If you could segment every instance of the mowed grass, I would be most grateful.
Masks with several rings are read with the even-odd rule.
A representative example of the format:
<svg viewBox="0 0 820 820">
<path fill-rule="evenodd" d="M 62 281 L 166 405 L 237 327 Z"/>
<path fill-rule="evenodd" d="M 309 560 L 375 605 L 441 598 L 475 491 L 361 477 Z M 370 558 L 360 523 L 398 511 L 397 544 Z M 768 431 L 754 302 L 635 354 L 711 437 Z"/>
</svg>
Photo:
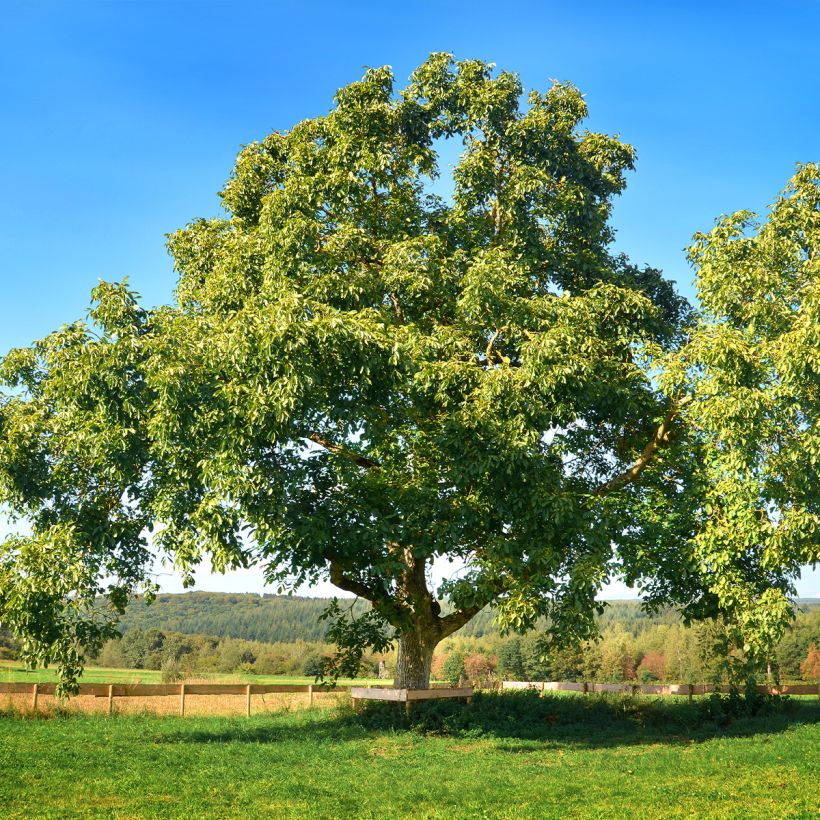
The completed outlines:
<svg viewBox="0 0 820 820">
<path fill-rule="evenodd" d="M 0 803 L 4 817 L 259 817 L 557 817 L 642 818 L 817 817 L 820 808 L 820 703 L 804 699 L 766 708 L 755 717 L 742 717 L 727 701 L 694 703 L 646 698 L 544 697 L 527 692 L 477 695 L 472 704 L 447 702 L 419 705 L 410 724 L 393 703 L 354 714 L 349 708 L 289 712 L 250 718 L 180 718 L 145 716 L 0 717 Z"/>
<path fill-rule="evenodd" d="M 142 670 L 119 668 L 87 666 L 80 681 L 86 683 L 162 683 L 162 676 L 160 670 Z M 315 684 L 315 677 L 302 676 L 260 675 L 247 673 L 196 673 L 190 680 L 207 680 L 215 682 L 243 682 L 280 684 Z M 0 660 L 0 682 L 22 682 L 29 683 L 56 682 L 57 674 L 55 668 L 28 670 L 18 661 Z M 377 678 L 371 679 L 339 679 L 339 685 L 364 685 L 380 683 Z"/>
</svg>

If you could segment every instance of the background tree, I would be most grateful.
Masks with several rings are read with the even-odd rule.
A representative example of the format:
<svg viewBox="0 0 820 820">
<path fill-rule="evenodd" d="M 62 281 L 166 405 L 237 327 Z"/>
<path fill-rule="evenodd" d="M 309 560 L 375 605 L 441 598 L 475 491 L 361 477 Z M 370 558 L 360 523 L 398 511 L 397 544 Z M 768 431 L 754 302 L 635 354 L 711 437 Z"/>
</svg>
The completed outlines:
<svg viewBox="0 0 820 820">
<path fill-rule="evenodd" d="M 465 676 L 464 655 L 458 651 L 453 651 L 448 654 L 443 663 L 441 671 L 442 678 L 453 686 L 458 686 Z"/>
<path fill-rule="evenodd" d="M 521 648 L 521 641 L 519 637 L 514 637 L 501 644 L 498 653 L 498 668 L 499 674 L 503 679 L 517 681 L 524 680 L 525 674 L 524 665 Z"/>
<path fill-rule="evenodd" d="M 812 643 L 809 647 L 805 660 L 800 665 L 800 670 L 804 680 L 813 681 L 820 681 L 820 649 L 816 643 Z"/>
<path fill-rule="evenodd" d="M 493 603 L 503 624 L 523 631 L 545 615 L 555 636 L 576 641 L 594 631 L 595 593 L 616 572 L 645 585 L 650 604 L 674 599 L 694 618 L 740 607 L 740 628 L 775 632 L 795 560 L 817 555 L 803 517 L 793 522 L 800 546 L 745 560 L 760 514 L 731 519 L 747 528 L 738 543 L 720 547 L 706 518 L 720 502 L 724 432 L 733 441 L 744 412 L 718 419 L 721 397 L 710 388 L 724 363 L 708 357 L 707 330 L 681 352 L 686 305 L 656 270 L 637 268 L 609 252 L 611 203 L 633 162 L 633 149 L 614 138 L 581 129 L 587 106 L 576 88 L 558 82 L 523 105 L 517 76 L 439 53 L 418 68 L 401 92 L 386 67 L 339 91 L 332 111 L 245 147 L 221 196 L 227 217 L 194 222 L 169 239 L 179 277 L 175 304 L 146 311 L 124 284 L 101 284 L 87 323 L 76 323 L 4 358 L 0 375 L 9 388 L 0 411 L 0 500 L 32 523 L 32 536 L 7 539 L 0 554 L 0 618 L 22 636 L 25 658 L 58 662 L 69 686 L 81 666 L 83 649 L 104 640 L 132 593 L 152 590 L 149 539 L 187 578 L 207 554 L 217 569 L 263 563 L 269 582 L 292 586 L 324 578 L 372 603 L 374 616 L 398 635 L 397 686 L 426 687 L 434 646 Z M 454 139 L 464 148 L 447 197 L 440 195 L 438 149 Z M 443 557 L 464 566 L 454 578 L 432 589 L 430 565 Z M 755 620 L 752 593 L 770 615 Z M 677 353 L 663 381 L 658 377 L 666 357 Z M 712 294 L 723 293 L 707 275 L 707 306 Z M 703 388 L 694 376 L 698 366 L 710 373 Z M 683 413 L 694 420 L 675 437 Z M 94 604 L 99 593 L 108 596 L 108 610 Z M 354 624 L 350 635 L 377 634 Z"/>
<path fill-rule="evenodd" d="M 690 398 L 685 411 L 688 438 L 700 454 L 688 483 L 697 501 L 690 509 L 675 552 L 665 562 L 656 551 L 667 543 L 663 538 L 636 547 L 644 557 L 625 563 L 635 569 L 656 567 L 655 580 L 648 584 L 648 599 L 682 604 L 685 617 L 719 616 L 724 638 L 739 650 L 734 656 L 742 662 L 769 661 L 773 646 L 793 615 L 794 578 L 799 577 L 801 564 L 816 564 L 820 558 L 820 357 L 820 167 L 801 165 L 762 223 L 748 210 L 719 219 L 711 233 L 697 234 L 689 255 L 697 270 L 698 294 L 703 313 L 684 345 L 666 359 L 661 380 L 668 393 Z M 650 500 L 660 514 L 678 516 L 681 508 L 654 495 Z"/>
</svg>

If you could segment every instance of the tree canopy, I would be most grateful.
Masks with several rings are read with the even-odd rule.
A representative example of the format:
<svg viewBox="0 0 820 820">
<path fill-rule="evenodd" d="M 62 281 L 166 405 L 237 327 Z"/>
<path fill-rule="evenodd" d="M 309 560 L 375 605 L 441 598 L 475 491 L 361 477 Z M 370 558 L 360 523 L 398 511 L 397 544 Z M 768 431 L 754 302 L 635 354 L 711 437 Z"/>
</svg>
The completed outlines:
<svg viewBox="0 0 820 820">
<path fill-rule="evenodd" d="M 400 635 L 398 683 L 426 686 L 433 647 L 490 603 L 510 628 L 525 629 L 544 615 L 561 638 L 585 637 L 594 626 L 595 594 L 616 573 L 643 587 L 647 606 L 676 603 L 691 617 L 724 615 L 754 652 L 782 628 L 799 563 L 817 561 L 816 458 L 818 168 L 804 166 L 757 234 L 745 214 L 724 219 L 692 247 L 705 312 L 698 318 L 660 272 L 611 253 L 610 208 L 634 162 L 634 150 L 616 138 L 582 129 L 587 104 L 576 87 L 560 83 L 526 98 L 516 75 L 435 53 L 397 91 L 390 68 L 373 69 L 338 93 L 331 111 L 244 147 L 221 194 L 225 217 L 194 221 L 168 239 L 179 278 L 174 304 L 147 310 L 125 282 L 99 285 L 88 317 L 4 358 L 0 374 L 7 390 L 0 406 L 0 501 L 32 523 L 32 535 L 7 539 L 0 552 L 0 619 L 21 635 L 30 660 L 58 662 L 69 685 L 82 664 L 82 650 L 107 637 L 131 594 L 151 590 L 152 548 L 169 557 L 185 576 L 207 555 L 218 569 L 262 563 L 270 583 L 291 587 L 322 578 L 373 603 L 371 623 L 353 625 L 354 643 L 376 638 L 385 623 Z M 461 569 L 436 590 L 429 570 L 436 559 L 451 559 Z M 455 141 L 463 150 L 450 178 L 440 166 L 439 154 Z"/>
</svg>

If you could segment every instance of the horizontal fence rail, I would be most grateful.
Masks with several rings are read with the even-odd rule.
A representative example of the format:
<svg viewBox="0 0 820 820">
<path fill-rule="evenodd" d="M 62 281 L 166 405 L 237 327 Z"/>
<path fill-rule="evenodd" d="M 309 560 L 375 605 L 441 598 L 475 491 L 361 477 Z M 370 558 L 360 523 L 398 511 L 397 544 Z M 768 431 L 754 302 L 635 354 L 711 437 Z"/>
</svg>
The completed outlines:
<svg viewBox="0 0 820 820">
<path fill-rule="evenodd" d="M 500 688 L 507 690 L 519 689 L 533 689 L 540 692 L 555 691 L 571 691 L 587 693 L 607 693 L 638 694 L 668 696 L 689 696 L 716 693 L 729 693 L 733 689 L 727 685 L 695 684 L 615 684 L 576 682 L 549 682 L 503 681 Z M 786 684 L 781 686 L 759 685 L 755 687 L 758 693 L 778 695 L 820 695 L 820 684 Z"/>
<path fill-rule="evenodd" d="M 436 686 L 429 690 L 411 690 L 388 687 L 359 687 L 344 685 L 333 687 L 315 684 L 197 683 L 164 684 L 120 683 L 80 683 L 77 695 L 107 699 L 108 714 L 112 714 L 114 699 L 124 698 L 179 697 L 179 715 L 185 716 L 186 696 L 244 696 L 246 716 L 251 714 L 251 699 L 253 695 L 288 693 L 307 694 L 309 705 L 314 705 L 314 694 L 327 693 L 350 692 L 355 702 L 361 700 L 388 700 L 406 703 L 408 707 L 414 701 L 444 698 L 457 698 L 470 699 L 473 689 Z M 724 685 L 698 684 L 610 684 L 585 682 L 503 681 L 500 688 L 504 690 L 535 690 L 541 693 L 556 691 L 588 693 L 610 693 L 692 697 L 696 695 L 731 692 L 731 687 Z M 0 694 L 29 695 L 32 710 L 37 710 L 39 696 L 57 696 L 57 683 L 0 682 Z M 760 685 L 756 687 L 757 693 L 779 695 L 820 695 L 820 684 L 785 684 L 780 686 Z"/>
<path fill-rule="evenodd" d="M 114 698 L 179 696 L 179 713 L 184 717 L 186 696 L 209 696 L 242 695 L 246 697 L 246 715 L 251 714 L 251 696 L 279 693 L 303 693 L 308 695 L 309 705 L 313 706 L 314 694 L 350 691 L 351 686 L 347 685 L 333 687 L 316 684 L 235 684 L 200 683 L 162 684 L 120 683 L 116 684 L 94 683 L 80 683 L 77 695 L 107 698 L 109 714 L 113 711 Z M 31 696 L 31 708 L 37 711 L 39 695 L 57 696 L 57 683 L 40 683 L 8 682 L 0 684 L 0 694 L 27 694 Z"/>
</svg>

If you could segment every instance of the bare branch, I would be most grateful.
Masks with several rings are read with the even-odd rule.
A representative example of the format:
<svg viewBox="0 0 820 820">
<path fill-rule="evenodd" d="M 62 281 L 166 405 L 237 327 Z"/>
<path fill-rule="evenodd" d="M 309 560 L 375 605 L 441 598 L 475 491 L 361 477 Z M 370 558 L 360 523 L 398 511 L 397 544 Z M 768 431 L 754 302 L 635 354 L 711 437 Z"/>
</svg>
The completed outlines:
<svg viewBox="0 0 820 820">
<path fill-rule="evenodd" d="M 606 482 L 594 490 L 593 494 L 597 496 L 605 496 L 612 492 L 620 489 L 637 480 L 641 474 L 652 462 L 659 451 L 670 443 L 673 431 L 673 424 L 683 408 L 692 401 L 692 397 L 688 396 L 673 402 L 672 406 L 655 432 L 653 437 L 644 448 L 637 460 L 625 471 Z"/>
<path fill-rule="evenodd" d="M 404 315 L 401 306 L 397 297 L 394 293 L 390 292 L 388 295 L 393 305 L 395 314 L 400 323 L 405 323 Z"/>
<path fill-rule="evenodd" d="M 503 327 L 501 328 L 497 328 L 491 335 L 485 351 L 485 356 L 488 363 L 492 363 L 493 353 L 493 346 L 497 339 L 504 329 Z"/>
<path fill-rule="evenodd" d="M 384 590 L 378 590 L 346 574 L 342 565 L 331 557 L 325 556 L 330 565 L 330 579 L 331 583 L 343 590 L 354 594 L 371 602 L 376 610 L 386 617 L 394 626 L 401 621 L 403 614 L 401 608 L 389 593 Z"/>
<path fill-rule="evenodd" d="M 380 467 L 379 463 L 370 459 L 343 446 L 335 443 L 325 438 L 320 434 L 316 432 L 311 432 L 306 437 L 313 442 L 321 446 L 325 449 L 334 454 L 339 455 L 366 469 L 378 470 Z"/>
</svg>

